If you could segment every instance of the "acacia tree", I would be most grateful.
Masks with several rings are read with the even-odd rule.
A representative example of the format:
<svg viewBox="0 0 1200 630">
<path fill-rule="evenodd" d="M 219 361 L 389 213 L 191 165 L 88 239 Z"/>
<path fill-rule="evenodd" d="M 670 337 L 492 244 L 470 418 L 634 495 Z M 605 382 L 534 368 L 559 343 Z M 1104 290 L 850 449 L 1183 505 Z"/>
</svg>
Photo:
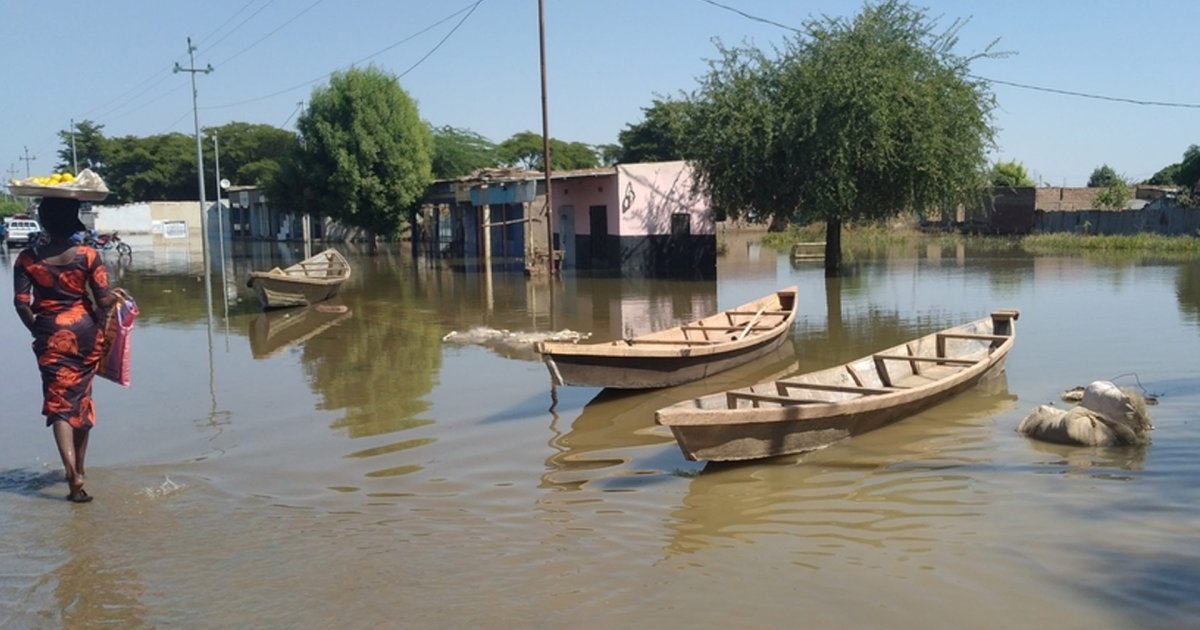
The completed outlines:
<svg viewBox="0 0 1200 630">
<path fill-rule="evenodd" d="M 695 166 L 698 180 L 716 205 L 735 215 L 789 221 L 823 219 L 826 224 L 826 274 L 837 275 L 841 260 L 840 235 L 843 222 L 881 219 L 906 211 L 951 205 L 974 198 L 984 181 L 986 154 L 994 136 L 991 114 L 995 102 L 987 83 L 969 75 L 970 62 L 991 52 L 964 58 L 953 53 L 960 21 L 940 33 L 924 12 L 902 2 L 891 0 L 867 6 L 852 20 L 828 17 L 810 21 L 772 57 L 755 48 L 718 48 L 721 53 L 688 101 L 686 124 L 687 154 Z"/>
<path fill-rule="evenodd" d="M 683 146 L 684 124 L 688 103 L 681 101 L 655 99 L 650 108 L 643 108 L 644 116 L 642 121 L 630 124 L 617 135 L 621 148 L 619 161 L 627 163 L 668 161 L 684 159 Z"/>
<path fill-rule="evenodd" d="M 999 162 L 993 165 L 989 176 L 990 184 L 996 187 L 1027 187 L 1034 186 L 1034 183 L 1028 174 L 1023 164 L 1014 160 L 1013 161 Z"/>
<path fill-rule="evenodd" d="M 375 235 L 391 235 L 397 231 L 407 211 L 423 194 L 431 181 L 432 138 L 427 124 L 420 119 L 416 105 L 394 76 L 372 66 L 333 73 L 328 86 L 314 89 L 307 109 L 298 119 L 299 138 L 290 163 L 283 169 L 279 181 L 282 186 L 295 187 L 283 198 L 306 211 L 337 218 L 346 224 L 364 229 L 373 247 Z"/>
<path fill-rule="evenodd" d="M 433 177 L 440 179 L 449 179 L 459 177 L 480 169 L 495 166 L 497 161 L 495 144 L 481 135 L 468 129 L 461 129 L 448 126 L 431 129 L 433 143 L 432 166 Z"/>
<path fill-rule="evenodd" d="M 1087 185 L 1089 187 L 1106 187 L 1116 181 L 1120 180 L 1120 178 L 1114 169 L 1106 164 L 1095 168 L 1089 178 Z"/>
<path fill-rule="evenodd" d="M 503 163 L 531 170 L 543 170 L 543 141 L 542 136 L 531 131 L 523 131 L 515 134 L 500 144 L 497 148 L 498 160 Z M 553 169 L 561 170 L 595 168 L 598 164 L 597 155 L 589 145 L 581 142 L 567 142 L 554 138 L 550 138 L 551 164 Z"/>
</svg>

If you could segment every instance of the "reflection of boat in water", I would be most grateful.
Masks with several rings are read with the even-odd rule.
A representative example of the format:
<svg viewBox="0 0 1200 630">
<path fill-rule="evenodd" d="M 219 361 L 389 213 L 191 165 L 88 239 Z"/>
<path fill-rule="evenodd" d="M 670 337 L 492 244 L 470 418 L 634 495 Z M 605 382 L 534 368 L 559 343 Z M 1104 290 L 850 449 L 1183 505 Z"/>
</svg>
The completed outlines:
<svg viewBox="0 0 1200 630">
<path fill-rule="evenodd" d="M 999 309 L 989 317 L 935 332 L 837 366 L 705 396 L 666 407 L 656 412 L 656 422 L 670 427 L 686 457 L 695 460 L 728 461 L 773 457 L 810 450 L 877 429 L 955 396 L 1004 369 L 1005 359 L 1014 342 L 1017 310 Z"/>
<path fill-rule="evenodd" d="M 1017 397 L 1008 390 L 1006 373 L 999 373 L 951 400 L 840 446 L 753 463 L 708 463 L 690 482 L 681 506 L 672 512 L 667 555 L 685 554 L 759 540 L 763 536 L 785 534 L 814 542 L 806 552 L 815 567 L 839 555 L 830 551 L 831 547 L 877 549 L 890 541 L 916 545 L 923 530 L 940 539 L 958 523 L 968 526 L 980 515 L 978 487 L 972 480 L 994 468 L 996 429 L 993 418 L 1017 408 Z"/>
<path fill-rule="evenodd" d="M 254 358 L 261 359 L 267 358 L 292 345 L 302 343 L 320 334 L 329 328 L 351 317 L 352 313 L 348 307 L 338 304 L 323 303 L 309 306 L 300 309 L 278 310 L 261 313 L 251 322 L 249 333 L 251 350 Z"/>
<path fill-rule="evenodd" d="M 556 384 L 631 389 L 661 388 L 696 381 L 752 361 L 770 353 L 781 345 L 791 329 L 797 310 L 797 287 L 779 290 L 753 301 L 690 323 L 632 338 L 604 343 L 585 344 L 545 341 L 538 344 L 537 349 L 546 363 Z"/>
<path fill-rule="evenodd" d="M 641 471 L 661 469 L 659 459 L 668 454 L 673 459 L 679 458 L 675 449 L 663 449 L 674 441 L 667 429 L 654 425 L 654 412 L 661 407 L 696 396 L 788 374 L 797 371 L 795 344 L 789 339 L 774 352 L 751 364 L 732 369 L 699 382 L 669 388 L 644 391 L 604 389 L 586 404 L 570 425 L 570 430 L 555 437 L 550 443 L 557 451 L 546 460 L 547 472 L 543 477 L 543 484 L 564 489 L 577 489 L 590 482 L 608 478 L 635 475 Z"/>
<path fill-rule="evenodd" d="M 255 271 L 250 273 L 247 285 L 254 290 L 264 309 L 300 306 L 318 303 L 336 295 L 341 285 L 351 276 L 351 269 L 347 260 L 337 250 L 328 249 L 283 269 L 277 267 L 267 271 Z"/>
</svg>

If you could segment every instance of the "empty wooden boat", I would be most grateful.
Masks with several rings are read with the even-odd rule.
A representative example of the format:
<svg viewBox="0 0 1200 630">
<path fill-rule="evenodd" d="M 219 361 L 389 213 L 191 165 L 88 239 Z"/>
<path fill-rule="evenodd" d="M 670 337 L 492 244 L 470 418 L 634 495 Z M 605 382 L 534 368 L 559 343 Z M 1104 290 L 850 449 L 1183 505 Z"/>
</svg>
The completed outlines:
<svg viewBox="0 0 1200 630">
<path fill-rule="evenodd" d="M 810 450 L 887 425 L 951 397 L 1004 370 L 1004 361 L 1015 340 L 1016 309 L 1001 309 L 986 318 L 936 332 L 838 366 L 684 401 L 656 411 L 656 423 L 670 428 L 685 456 L 692 460 L 729 461 L 771 457 Z"/>
<path fill-rule="evenodd" d="M 282 269 L 277 267 L 269 271 L 250 272 L 247 285 L 254 290 L 263 309 L 303 306 L 327 300 L 337 294 L 341 286 L 351 275 L 351 267 L 343 255 L 334 249 L 327 249 L 311 257 Z"/>
<path fill-rule="evenodd" d="M 739 306 L 690 323 L 636 337 L 603 343 L 582 344 L 567 342 L 542 341 L 535 347 L 545 362 L 556 385 L 591 386 L 624 389 L 643 389 L 667 387 L 694 381 L 749 362 L 774 351 L 785 341 L 795 319 L 797 288 L 792 286 Z"/>
</svg>

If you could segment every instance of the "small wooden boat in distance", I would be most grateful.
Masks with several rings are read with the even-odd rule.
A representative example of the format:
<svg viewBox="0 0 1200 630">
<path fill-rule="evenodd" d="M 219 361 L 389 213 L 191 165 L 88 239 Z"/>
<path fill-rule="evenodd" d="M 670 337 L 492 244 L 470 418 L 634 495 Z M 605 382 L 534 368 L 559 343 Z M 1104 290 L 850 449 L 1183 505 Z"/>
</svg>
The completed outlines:
<svg viewBox="0 0 1200 630">
<path fill-rule="evenodd" d="M 688 400 L 662 408 L 655 413 L 656 424 L 669 426 L 685 456 L 691 460 L 730 461 L 772 457 L 812 450 L 855 435 L 865 433 L 904 418 L 947 399 L 1004 370 L 1005 359 L 1015 340 L 1016 309 L 995 310 L 990 317 L 949 328 L 838 366 Z"/>
<path fill-rule="evenodd" d="M 786 340 L 796 315 L 797 287 L 792 286 L 739 306 L 690 323 L 632 338 L 602 343 L 587 344 L 547 341 L 539 342 L 536 348 L 549 370 L 554 384 L 625 389 L 645 389 L 666 387 L 691 382 L 749 362 L 772 352 Z"/>
<path fill-rule="evenodd" d="M 351 275 L 351 267 L 343 255 L 334 249 L 327 249 L 315 255 L 283 269 L 277 267 L 269 271 L 256 271 L 249 274 L 247 285 L 254 290 L 263 308 L 267 309 L 310 305 L 331 298 L 337 294 L 341 286 Z"/>
</svg>

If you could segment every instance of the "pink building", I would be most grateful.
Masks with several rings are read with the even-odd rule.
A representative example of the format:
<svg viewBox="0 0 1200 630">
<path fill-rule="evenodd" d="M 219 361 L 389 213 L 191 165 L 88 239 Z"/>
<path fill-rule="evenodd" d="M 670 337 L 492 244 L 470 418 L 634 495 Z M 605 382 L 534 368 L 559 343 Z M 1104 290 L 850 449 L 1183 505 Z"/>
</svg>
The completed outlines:
<svg viewBox="0 0 1200 630">
<path fill-rule="evenodd" d="M 556 249 L 563 250 L 563 268 L 614 272 L 620 275 L 714 277 L 716 272 L 716 235 L 714 214 L 706 196 L 693 190 L 694 179 L 691 168 L 683 161 L 620 165 L 579 171 L 555 172 L 552 177 L 553 228 Z"/>
</svg>

